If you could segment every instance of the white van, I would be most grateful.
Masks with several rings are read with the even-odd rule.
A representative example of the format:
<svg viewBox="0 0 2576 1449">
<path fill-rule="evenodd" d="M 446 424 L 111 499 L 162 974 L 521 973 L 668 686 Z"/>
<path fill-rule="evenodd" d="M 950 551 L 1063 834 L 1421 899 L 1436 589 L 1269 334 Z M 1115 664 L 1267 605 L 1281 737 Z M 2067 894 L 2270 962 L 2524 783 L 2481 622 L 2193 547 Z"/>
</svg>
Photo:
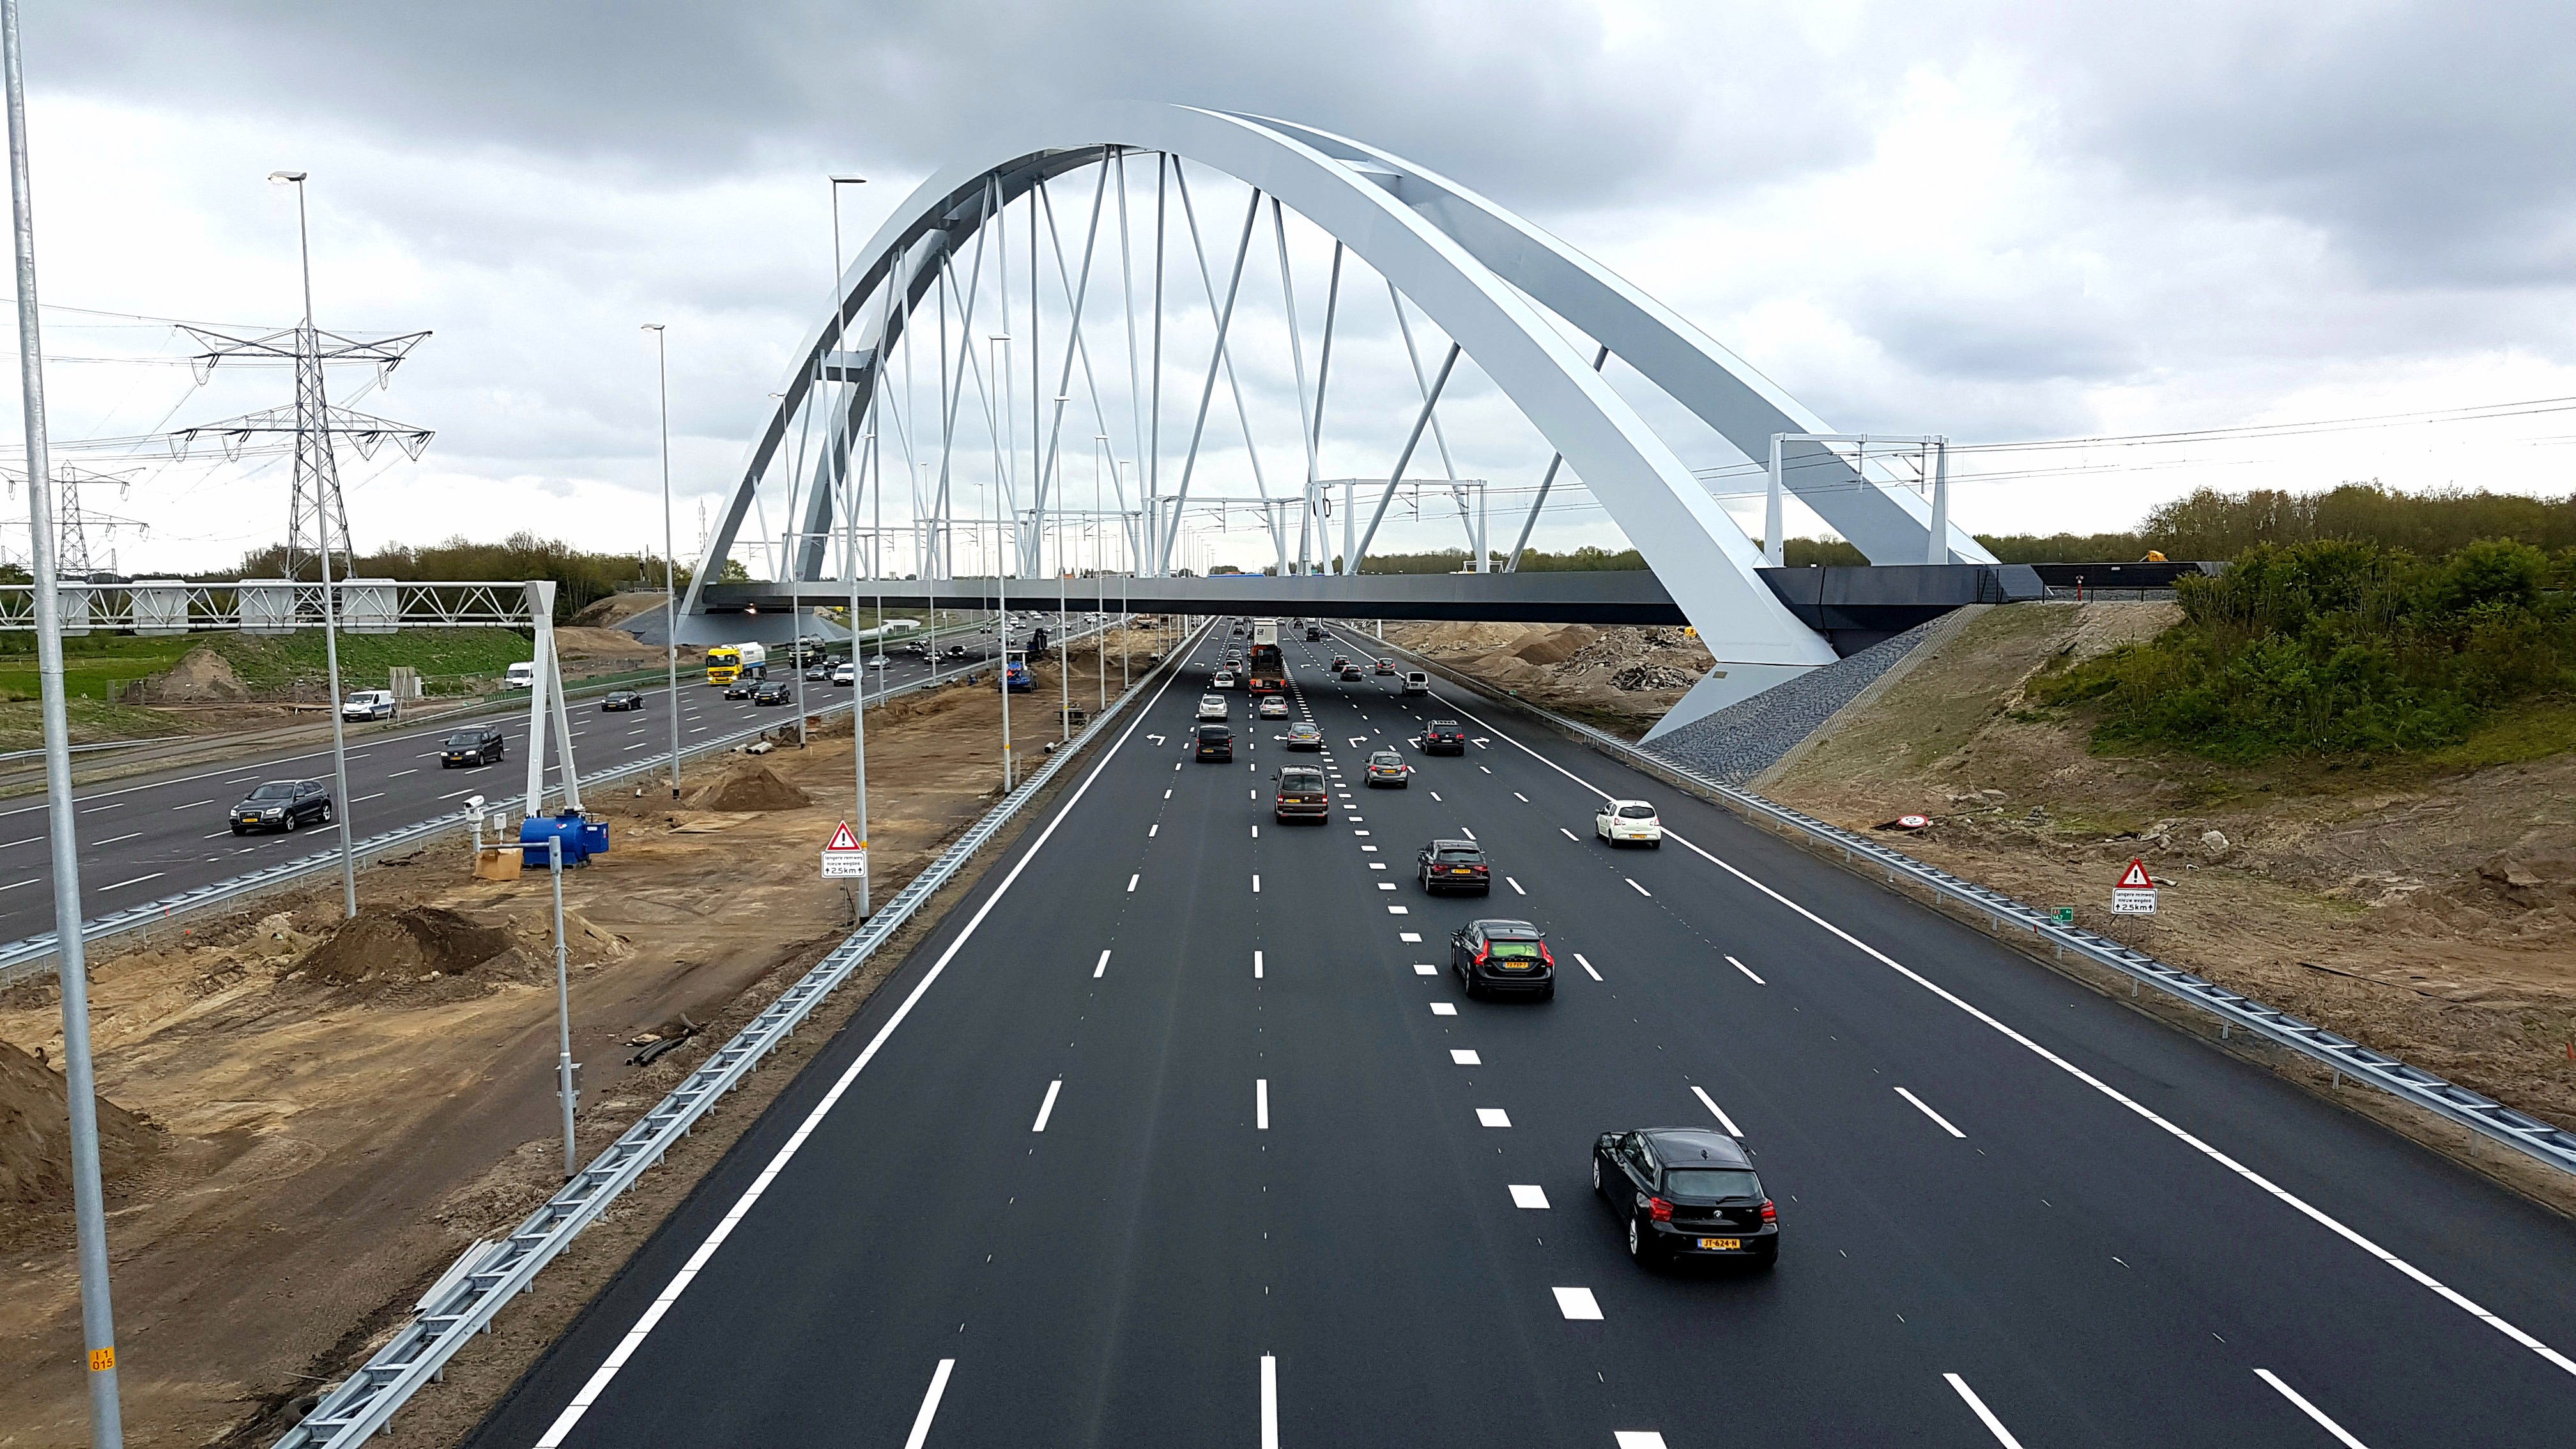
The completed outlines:
<svg viewBox="0 0 2576 1449">
<path fill-rule="evenodd" d="M 536 663 L 532 660 L 516 662 L 508 665 L 503 682 L 504 689 L 532 689 L 536 676 Z"/>
<path fill-rule="evenodd" d="M 1403 695 L 1428 695 L 1430 691 L 1430 679 L 1426 671 L 1409 671 L 1403 675 L 1402 690 Z"/>
<path fill-rule="evenodd" d="M 379 690 L 351 691 L 342 702 L 341 713 L 344 720 L 357 721 L 395 718 L 398 708 L 396 696 L 391 691 Z"/>
</svg>

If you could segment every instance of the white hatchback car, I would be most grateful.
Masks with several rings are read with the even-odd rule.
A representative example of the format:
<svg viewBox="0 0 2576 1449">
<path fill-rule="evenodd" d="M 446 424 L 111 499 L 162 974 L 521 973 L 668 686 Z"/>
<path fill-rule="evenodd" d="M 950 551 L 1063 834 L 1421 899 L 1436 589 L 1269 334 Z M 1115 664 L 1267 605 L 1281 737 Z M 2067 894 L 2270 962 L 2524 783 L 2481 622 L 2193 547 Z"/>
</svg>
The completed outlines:
<svg viewBox="0 0 2576 1449">
<path fill-rule="evenodd" d="M 1228 718 L 1228 704 L 1221 696 L 1210 694 L 1202 696 L 1197 708 L 1196 719 L 1203 722 L 1222 722 Z"/>
<path fill-rule="evenodd" d="M 1266 719 L 1287 719 L 1290 713 L 1289 704 L 1285 696 L 1269 695 L 1260 698 L 1258 706 L 1259 717 Z"/>
<path fill-rule="evenodd" d="M 1606 801 L 1595 815 L 1595 837 L 1615 846 L 1628 843 L 1642 844 L 1650 848 L 1659 848 L 1663 833 L 1656 810 L 1649 802 L 1636 800 Z"/>
<path fill-rule="evenodd" d="M 1220 669 L 1213 674 L 1210 683 L 1213 688 L 1226 689 L 1234 687 L 1235 681 L 1235 676 L 1231 670 Z"/>
</svg>

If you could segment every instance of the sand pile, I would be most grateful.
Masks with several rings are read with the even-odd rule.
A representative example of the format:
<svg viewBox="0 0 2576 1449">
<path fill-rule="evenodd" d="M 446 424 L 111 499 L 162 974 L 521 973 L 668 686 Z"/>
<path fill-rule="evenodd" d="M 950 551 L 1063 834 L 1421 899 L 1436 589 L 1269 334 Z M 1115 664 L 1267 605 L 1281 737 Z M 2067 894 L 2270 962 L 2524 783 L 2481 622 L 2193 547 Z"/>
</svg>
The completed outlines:
<svg viewBox="0 0 2576 1449">
<path fill-rule="evenodd" d="M 806 792 L 784 780 L 766 766 L 754 763 L 735 766 L 720 776 L 690 792 L 685 802 L 689 809 L 732 813 L 807 808 L 812 802 Z"/>
<path fill-rule="evenodd" d="M 6 1042 L 0 1042 L 0 1205 L 56 1207 L 70 1204 L 69 1135 L 64 1078 L 60 1073 L 31 1054 Z M 102 1098 L 97 1102 L 104 1178 L 111 1184 L 149 1157 L 161 1145 L 161 1134 L 141 1117 Z"/>
<path fill-rule="evenodd" d="M 141 681 L 137 697 L 144 704 L 187 704 L 243 702 L 249 698 L 249 691 L 222 653 L 201 644 L 170 669 Z"/>
<path fill-rule="evenodd" d="M 514 946 L 512 934 L 504 928 L 483 925 L 457 912 L 440 907 L 411 907 L 394 909 L 368 908 L 337 929 L 296 963 L 295 969 L 307 981 L 332 986 L 417 980 L 438 973 L 441 977 L 471 974 Z"/>
</svg>

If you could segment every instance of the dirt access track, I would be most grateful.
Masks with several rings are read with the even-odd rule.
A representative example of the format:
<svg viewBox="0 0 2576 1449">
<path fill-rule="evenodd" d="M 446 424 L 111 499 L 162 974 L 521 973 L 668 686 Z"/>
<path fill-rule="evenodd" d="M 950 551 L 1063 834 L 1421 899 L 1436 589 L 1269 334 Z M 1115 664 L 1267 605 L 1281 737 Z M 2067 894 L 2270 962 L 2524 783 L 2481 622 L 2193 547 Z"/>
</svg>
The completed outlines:
<svg viewBox="0 0 2576 1449">
<path fill-rule="evenodd" d="M 159 942 L 94 960 L 91 987 L 102 1111 L 109 1123 L 109 1234 L 128 1442 L 139 1445 L 263 1444 L 289 1424 L 297 1401 L 350 1370 L 469 1242 L 506 1231 L 560 1185 L 549 886 L 542 870 L 511 881 L 473 881 L 465 844 L 445 841 L 361 873 L 361 917 L 341 926 L 335 880 L 171 928 Z M 576 1059 L 585 1065 L 580 1155 L 591 1157 L 853 927 L 843 884 L 818 879 L 817 854 L 851 799 L 847 721 L 806 748 L 696 762 L 679 809 L 655 786 L 587 801 L 612 828 L 613 850 L 565 879 Z M 0 1254 L 9 1287 L 0 1315 L 0 1446 L 75 1446 L 89 1443 L 63 1137 L 59 999 L 49 982 L 0 996 Z M 869 713 L 872 858 L 881 902 L 998 798 L 1000 704 L 988 683 L 903 699 Z M 786 1072 L 758 1076 L 582 1242 L 611 1241 L 676 1200 Z M 1037 691 L 1011 701 L 1024 774 L 1056 737 L 1057 680 L 1049 660 Z M 465 1430 L 480 1413 L 453 1382 L 396 1421 L 401 1435 Z M 542 1280 L 485 1343 L 542 1334 L 549 1292 L 564 1318 L 580 1304 Z M 856 1009 L 900 955 L 900 942 L 828 1008 L 834 1021 Z M 628 1066 L 638 1047 L 705 1027 L 646 1066 Z M 1096 701 L 1097 677 L 1078 653 L 1071 687 L 1078 704 Z M 579 1276 L 571 1257 L 550 1278 Z"/>
</svg>

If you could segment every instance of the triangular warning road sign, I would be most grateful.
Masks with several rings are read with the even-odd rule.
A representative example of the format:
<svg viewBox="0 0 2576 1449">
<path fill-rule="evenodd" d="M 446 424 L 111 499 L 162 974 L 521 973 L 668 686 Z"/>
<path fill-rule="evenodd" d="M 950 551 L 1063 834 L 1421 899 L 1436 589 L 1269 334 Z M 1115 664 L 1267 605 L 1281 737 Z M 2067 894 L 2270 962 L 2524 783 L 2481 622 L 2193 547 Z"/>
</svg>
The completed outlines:
<svg viewBox="0 0 2576 1449">
<path fill-rule="evenodd" d="M 863 848 L 861 844 L 856 838 L 847 822 L 840 822 L 830 843 L 824 848 L 828 851 L 857 851 Z"/>
<path fill-rule="evenodd" d="M 2154 883 L 2143 865 L 2142 858 L 2133 858 L 2119 880 L 2117 889 L 2154 889 Z"/>
</svg>

